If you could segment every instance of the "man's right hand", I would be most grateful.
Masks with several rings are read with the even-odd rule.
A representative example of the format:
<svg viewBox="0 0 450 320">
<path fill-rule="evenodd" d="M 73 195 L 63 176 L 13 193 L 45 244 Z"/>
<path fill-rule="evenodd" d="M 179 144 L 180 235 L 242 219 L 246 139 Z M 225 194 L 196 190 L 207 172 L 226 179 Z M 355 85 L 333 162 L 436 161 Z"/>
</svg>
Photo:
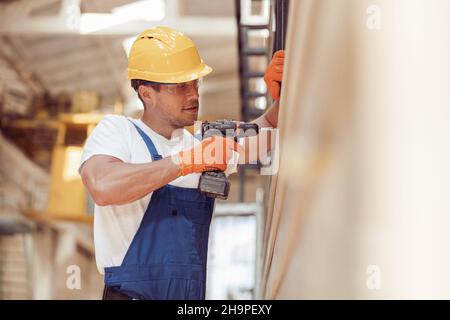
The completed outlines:
<svg viewBox="0 0 450 320">
<path fill-rule="evenodd" d="M 193 149 L 181 151 L 177 156 L 180 170 L 178 175 L 183 176 L 194 173 L 201 173 L 207 171 L 225 171 L 233 153 L 232 151 L 241 152 L 242 148 L 238 143 L 231 139 L 218 136 L 212 136 L 203 140 L 195 147 Z"/>
</svg>

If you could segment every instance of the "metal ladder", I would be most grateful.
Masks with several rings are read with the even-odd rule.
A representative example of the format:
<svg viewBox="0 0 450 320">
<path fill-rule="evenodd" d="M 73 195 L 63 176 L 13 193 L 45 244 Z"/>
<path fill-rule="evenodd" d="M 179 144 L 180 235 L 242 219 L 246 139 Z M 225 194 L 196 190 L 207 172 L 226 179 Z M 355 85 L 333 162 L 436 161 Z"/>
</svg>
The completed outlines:
<svg viewBox="0 0 450 320">
<path fill-rule="evenodd" d="M 267 106 L 267 89 L 264 83 L 264 71 L 267 65 L 269 50 L 268 37 L 269 39 L 269 24 L 270 0 L 236 0 L 236 15 L 238 27 L 239 72 L 240 78 L 241 113 L 242 121 L 250 121 L 263 114 Z M 255 8 L 260 11 L 257 15 L 253 11 Z M 256 46 L 251 44 L 257 42 Z"/>
<path fill-rule="evenodd" d="M 253 120 L 262 115 L 267 107 L 268 101 L 267 89 L 264 82 L 264 72 L 267 66 L 269 53 L 269 34 L 270 0 L 236 0 L 235 5 L 238 35 L 239 70 L 240 82 L 241 114 L 241 120 L 247 122 Z M 244 187 L 246 176 L 246 170 L 252 170 L 259 169 L 259 165 L 245 165 L 240 168 L 239 174 L 240 186 L 239 201 L 244 203 L 245 199 Z M 256 9 L 260 12 L 255 13 Z"/>
</svg>

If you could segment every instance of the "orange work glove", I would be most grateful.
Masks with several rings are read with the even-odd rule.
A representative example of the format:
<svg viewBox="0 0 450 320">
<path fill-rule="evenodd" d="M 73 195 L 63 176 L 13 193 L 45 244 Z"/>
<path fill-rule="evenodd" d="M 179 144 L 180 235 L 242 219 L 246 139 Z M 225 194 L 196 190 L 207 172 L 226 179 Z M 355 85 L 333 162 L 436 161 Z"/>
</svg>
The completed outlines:
<svg viewBox="0 0 450 320">
<path fill-rule="evenodd" d="M 279 100 L 281 91 L 281 84 L 283 75 L 284 61 L 284 50 L 280 50 L 275 52 L 271 62 L 267 68 L 265 74 L 264 79 L 271 97 L 275 100 Z"/>
<path fill-rule="evenodd" d="M 193 173 L 201 173 L 207 171 L 225 171 L 227 168 L 227 162 L 231 159 L 233 152 L 231 151 L 241 152 L 242 148 L 238 143 L 231 139 L 229 139 L 219 136 L 212 136 L 203 140 L 195 147 L 193 149 L 181 151 L 178 155 L 180 170 L 179 175 L 184 176 Z"/>
</svg>

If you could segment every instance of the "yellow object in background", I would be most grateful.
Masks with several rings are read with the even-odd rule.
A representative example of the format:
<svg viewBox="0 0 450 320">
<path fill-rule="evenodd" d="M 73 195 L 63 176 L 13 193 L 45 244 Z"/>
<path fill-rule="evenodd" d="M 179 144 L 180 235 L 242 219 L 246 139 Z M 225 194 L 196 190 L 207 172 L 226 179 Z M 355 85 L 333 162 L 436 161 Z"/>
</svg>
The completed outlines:
<svg viewBox="0 0 450 320">
<path fill-rule="evenodd" d="M 92 222 L 92 203 L 83 185 L 81 178 L 78 173 L 78 168 L 82 155 L 84 142 L 90 133 L 103 116 L 95 114 L 63 114 L 59 116 L 58 127 L 58 132 L 57 141 L 52 156 L 51 183 L 49 196 L 48 213 L 49 218 Z M 77 138 L 71 138 L 71 134 Z"/>
<path fill-rule="evenodd" d="M 74 220 L 83 220 L 87 217 L 87 213 L 84 188 L 80 177 L 75 175 L 82 152 L 82 147 L 71 146 L 67 147 L 63 146 L 56 146 L 53 152 L 51 174 L 51 184 L 49 198 L 48 212 L 50 217 Z"/>
</svg>

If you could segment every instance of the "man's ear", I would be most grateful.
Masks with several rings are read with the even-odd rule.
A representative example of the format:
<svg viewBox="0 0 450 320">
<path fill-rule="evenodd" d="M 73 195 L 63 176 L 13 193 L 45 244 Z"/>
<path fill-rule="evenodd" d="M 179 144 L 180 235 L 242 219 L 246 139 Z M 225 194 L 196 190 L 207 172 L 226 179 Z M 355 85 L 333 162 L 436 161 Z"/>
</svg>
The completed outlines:
<svg viewBox="0 0 450 320">
<path fill-rule="evenodd" d="M 141 98 L 144 102 L 144 104 L 150 106 L 153 104 L 154 100 L 154 91 L 152 88 L 142 85 L 138 87 L 138 93 Z"/>
</svg>

